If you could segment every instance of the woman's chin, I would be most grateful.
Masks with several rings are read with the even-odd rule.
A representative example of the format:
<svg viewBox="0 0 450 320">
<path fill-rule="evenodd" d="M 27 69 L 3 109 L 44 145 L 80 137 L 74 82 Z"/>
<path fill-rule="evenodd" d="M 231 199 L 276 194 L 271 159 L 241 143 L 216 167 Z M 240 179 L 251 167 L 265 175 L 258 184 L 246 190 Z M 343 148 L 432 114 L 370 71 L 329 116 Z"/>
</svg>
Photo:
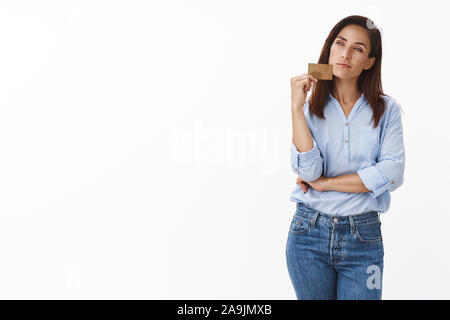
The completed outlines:
<svg viewBox="0 0 450 320">
<path fill-rule="evenodd" d="M 342 80 L 348 80 L 353 78 L 351 77 L 347 74 L 342 74 L 338 72 L 337 73 L 333 73 L 333 78 L 339 79 Z"/>
</svg>

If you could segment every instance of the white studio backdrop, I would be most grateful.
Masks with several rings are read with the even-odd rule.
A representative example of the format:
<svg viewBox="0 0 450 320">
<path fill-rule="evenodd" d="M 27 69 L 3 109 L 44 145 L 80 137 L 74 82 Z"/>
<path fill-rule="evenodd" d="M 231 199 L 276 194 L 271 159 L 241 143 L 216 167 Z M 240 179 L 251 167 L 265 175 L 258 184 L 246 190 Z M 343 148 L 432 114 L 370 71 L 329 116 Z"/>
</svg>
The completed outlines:
<svg viewBox="0 0 450 320">
<path fill-rule="evenodd" d="M 450 278 L 448 189 L 449 103 L 447 20 L 448 4 L 443 1 L 349 1 L 344 4 L 333 1 L 22 1 L 0 1 L 0 299 L 296 299 L 287 271 L 284 249 L 295 204 L 288 200 L 296 179 L 289 166 L 289 143 L 292 137 L 290 106 L 290 77 L 307 72 L 308 62 L 317 62 L 324 40 L 336 22 L 353 13 L 370 17 L 383 31 L 383 89 L 402 105 L 406 158 L 405 183 L 392 194 L 390 210 L 382 216 L 384 247 L 383 299 L 449 299 Z"/>
</svg>

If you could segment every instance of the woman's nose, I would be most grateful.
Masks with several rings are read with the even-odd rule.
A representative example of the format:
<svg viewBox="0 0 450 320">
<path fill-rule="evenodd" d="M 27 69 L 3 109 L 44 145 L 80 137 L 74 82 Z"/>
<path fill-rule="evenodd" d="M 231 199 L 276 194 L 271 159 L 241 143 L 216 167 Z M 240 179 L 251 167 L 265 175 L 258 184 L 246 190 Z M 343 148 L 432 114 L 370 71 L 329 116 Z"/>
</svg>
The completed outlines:
<svg viewBox="0 0 450 320">
<path fill-rule="evenodd" d="M 351 57 L 349 49 L 344 49 L 342 53 L 342 58 L 344 61 L 347 57 L 348 58 L 350 59 Z"/>
</svg>

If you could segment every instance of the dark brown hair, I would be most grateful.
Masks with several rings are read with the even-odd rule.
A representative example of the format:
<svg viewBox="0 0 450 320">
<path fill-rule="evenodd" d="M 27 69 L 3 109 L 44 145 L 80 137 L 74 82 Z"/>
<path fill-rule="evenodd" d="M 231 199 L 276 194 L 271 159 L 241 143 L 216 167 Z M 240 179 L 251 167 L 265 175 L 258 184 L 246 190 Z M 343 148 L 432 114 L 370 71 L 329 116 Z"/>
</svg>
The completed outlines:
<svg viewBox="0 0 450 320">
<path fill-rule="evenodd" d="M 318 60 L 319 64 L 328 64 L 332 44 L 341 30 L 346 26 L 351 25 L 355 25 L 363 27 L 368 33 L 370 39 L 371 49 L 368 55 L 370 58 L 375 56 L 375 63 L 369 70 L 363 70 L 359 77 L 357 82 L 358 88 L 364 95 L 368 101 L 373 111 L 374 128 L 377 127 L 386 107 L 384 99 L 380 96 L 389 96 L 383 93 L 381 78 L 382 46 L 381 35 L 379 30 L 369 18 L 357 15 L 352 15 L 343 19 L 336 24 L 330 32 L 325 42 Z M 314 86 L 309 102 L 309 106 L 310 112 L 322 119 L 326 119 L 323 112 L 324 107 L 329 95 L 332 91 L 335 77 L 333 74 L 333 81 L 323 81 L 319 80 Z"/>
</svg>

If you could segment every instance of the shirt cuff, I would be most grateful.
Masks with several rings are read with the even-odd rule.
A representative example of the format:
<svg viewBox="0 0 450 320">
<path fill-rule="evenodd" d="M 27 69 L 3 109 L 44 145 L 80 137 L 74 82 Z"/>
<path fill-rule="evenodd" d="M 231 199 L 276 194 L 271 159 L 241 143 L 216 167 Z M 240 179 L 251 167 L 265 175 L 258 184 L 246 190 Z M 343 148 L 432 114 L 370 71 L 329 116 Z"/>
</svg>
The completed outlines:
<svg viewBox="0 0 450 320">
<path fill-rule="evenodd" d="M 299 168 L 303 168 L 310 167 L 320 155 L 320 152 L 317 146 L 316 142 L 313 137 L 313 147 L 312 149 L 305 152 L 299 152 L 295 145 L 291 140 L 290 144 L 291 146 L 291 150 L 296 156 L 297 154 L 298 164 Z"/>
<path fill-rule="evenodd" d="M 390 185 L 388 181 L 380 173 L 375 166 L 376 165 L 372 165 L 359 170 L 358 169 L 357 173 L 360 177 L 363 183 L 370 192 L 371 197 L 375 199 L 381 194 L 389 190 Z"/>
</svg>

